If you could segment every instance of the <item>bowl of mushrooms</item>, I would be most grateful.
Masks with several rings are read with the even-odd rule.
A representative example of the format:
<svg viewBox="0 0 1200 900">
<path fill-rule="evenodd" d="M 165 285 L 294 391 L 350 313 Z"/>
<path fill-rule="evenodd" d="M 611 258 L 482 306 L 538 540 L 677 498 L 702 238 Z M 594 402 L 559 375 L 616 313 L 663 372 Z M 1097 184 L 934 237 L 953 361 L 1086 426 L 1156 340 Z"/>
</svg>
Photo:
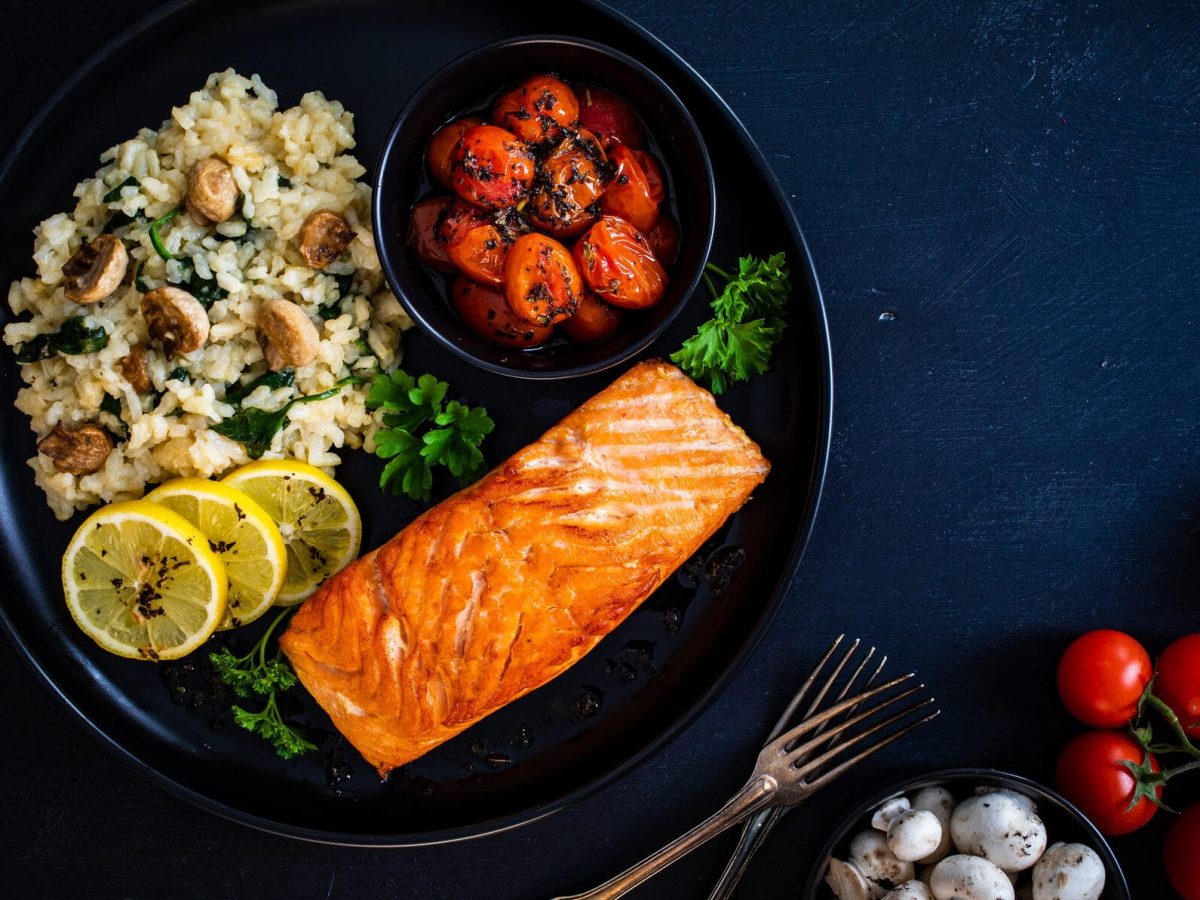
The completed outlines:
<svg viewBox="0 0 1200 900">
<path fill-rule="evenodd" d="M 987 769 L 950 769 L 913 777 L 876 794 L 852 809 L 833 830 L 808 879 L 803 896 L 809 900 L 1115 900 L 1132 900 L 1116 857 L 1100 833 L 1080 811 L 1056 793 L 1024 777 Z"/>
</svg>

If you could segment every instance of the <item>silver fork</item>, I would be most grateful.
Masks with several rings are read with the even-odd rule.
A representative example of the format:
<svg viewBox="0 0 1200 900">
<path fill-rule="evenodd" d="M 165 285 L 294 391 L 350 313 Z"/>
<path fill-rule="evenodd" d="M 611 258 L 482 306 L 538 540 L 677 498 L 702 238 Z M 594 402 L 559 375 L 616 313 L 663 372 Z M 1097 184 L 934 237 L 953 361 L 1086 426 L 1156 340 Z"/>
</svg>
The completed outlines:
<svg viewBox="0 0 1200 900">
<path fill-rule="evenodd" d="M 751 778 L 721 809 L 699 825 L 634 866 L 591 891 L 555 900 L 609 900 L 623 895 L 733 825 L 764 810 L 796 806 L 861 761 L 934 718 L 939 710 L 929 711 L 933 698 L 917 699 L 897 712 L 897 705 L 922 691 L 924 685 L 906 686 L 914 674 L 905 674 L 835 703 L 819 713 L 815 711 L 833 687 L 857 644 L 857 640 L 820 690 L 801 723 L 772 738 L 760 752 Z M 841 641 L 839 637 L 786 708 L 784 722 L 790 720 Z M 864 660 L 839 696 L 843 697 L 865 666 Z M 859 707 L 874 699 L 879 701 L 860 711 Z M 871 738 L 876 740 L 858 748 Z M 847 757 L 848 750 L 858 751 Z"/>
</svg>

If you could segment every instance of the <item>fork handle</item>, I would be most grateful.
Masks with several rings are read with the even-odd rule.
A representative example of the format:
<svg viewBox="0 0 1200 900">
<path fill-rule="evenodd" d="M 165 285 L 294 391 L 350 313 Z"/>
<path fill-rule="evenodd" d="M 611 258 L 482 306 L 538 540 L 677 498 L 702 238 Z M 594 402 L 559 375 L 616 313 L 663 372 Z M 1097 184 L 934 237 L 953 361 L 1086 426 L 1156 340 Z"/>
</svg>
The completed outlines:
<svg viewBox="0 0 1200 900">
<path fill-rule="evenodd" d="M 632 867 L 596 888 L 585 893 L 555 898 L 555 900 L 613 900 L 622 896 L 712 838 L 743 819 L 770 805 L 778 789 L 778 783 L 770 775 L 760 775 L 753 778 L 717 812 L 700 824 Z"/>
<path fill-rule="evenodd" d="M 787 811 L 784 807 L 775 806 L 758 812 L 746 820 L 737 846 L 720 877 L 710 894 L 708 900 L 727 900 L 734 892 L 750 862 L 774 827 Z"/>
</svg>

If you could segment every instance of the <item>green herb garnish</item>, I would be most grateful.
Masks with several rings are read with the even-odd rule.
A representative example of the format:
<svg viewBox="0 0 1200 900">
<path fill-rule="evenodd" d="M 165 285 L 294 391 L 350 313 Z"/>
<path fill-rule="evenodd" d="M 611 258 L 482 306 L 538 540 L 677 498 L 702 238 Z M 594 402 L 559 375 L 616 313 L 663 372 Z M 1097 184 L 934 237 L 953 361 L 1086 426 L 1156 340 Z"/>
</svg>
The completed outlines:
<svg viewBox="0 0 1200 900">
<path fill-rule="evenodd" d="M 277 186 L 281 189 L 287 189 L 292 187 L 293 185 L 292 181 L 286 177 L 281 175 L 277 177 Z"/>
<path fill-rule="evenodd" d="M 225 402 L 232 404 L 239 403 L 260 386 L 267 385 L 271 390 L 294 385 L 294 373 L 291 369 L 277 372 L 267 372 L 245 384 L 232 384 L 227 386 L 224 398 Z"/>
<path fill-rule="evenodd" d="M 375 435 L 376 455 L 388 461 L 380 477 L 380 488 L 421 501 L 429 500 L 432 486 L 432 466 L 443 465 L 465 486 L 478 478 L 487 469 L 479 446 L 495 426 L 483 407 L 470 408 L 456 401 L 444 402 L 449 385 L 428 374 L 416 379 L 397 368 L 391 373 L 381 373 L 372 380 L 367 407 L 384 409 L 383 426 Z"/>
<path fill-rule="evenodd" d="M 112 233 L 117 229 L 136 221 L 143 221 L 147 218 L 140 213 L 132 217 L 121 211 L 117 211 L 108 221 L 102 229 L 101 234 L 107 234 Z"/>
<path fill-rule="evenodd" d="M 219 434 L 242 443 L 249 457 L 256 460 L 269 450 L 275 435 L 286 425 L 288 412 L 294 405 L 317 402 L 335 396 L 345 385 L 363 383 L 364 379 L 354 375 L 340 380 L 332 387 L 317 394 L 293 398 L 278 410 L 268 411 L 253 407 L 240 408 L 234 415 L 211 426 Z"/>
<path fill-rule="evenodd" d="M 122 200 L 122 189 L 129 186 L 140 186 L 139 180 L 133 176 L 129 176 L 119 184 L 115 186 L 103 196 L 102 202 L 108 204 Z"/>
<path fill-rule="evenodd" d="M 179 259 L 184 258 L 168 251 L 158 233 L 158 229 L 170 223 L 181 211 L 183 207 L 176 207 L 153 222 L 149 228 L 149 234 L 153 247 L 161 258 L 165 260 Z"/>
<path fill-rule="evenodd" d="M 774 346 L 780 341 L 786 324 L 786 309 L 791 290 L 791 284 L 785 254 L 779 252 L 764 260 L 749 256 L 740 259 L 738 273 L 733 276 L 711 263 L 707 264 L 704 279 L 712 295 L 713 318 L 702 324 L 694 335 L 686 340 L 679 351 L 670 358 L 694 379 L 704 384 L 715 394 L 721 394 L 734 382 L 745 381 L 768 370 Z M 724 289 L 718 292 L 708 272 L 714 273 L 726 282 Z"/>
<path fill-rule="evenodd" d="M 190 382 L 190 377 L 188 372 L 184 367 L 180 366 L 170 370 L 167 376 L 167 380 L 176 380 L 186 382 Z"/>
<path fill-rule="evenodd" d="M 321 319 L 328 321 L 341 315 L 341 304 L 350 294 L 355 272 L 341 274 L 328 274 L 336 283 L 338 290 L 338 296 L 333 300 L 319 306 L 317 312 Z"/>
<path fill-rule="evenodd" d="M 89 329 L 83 316 L 76 316 L 66 319 L 56 332 L 40 334 L 21 345 L 16 352 L 16 358 L 19 363 L 30 363 L 49 358 L 56 354 L 75 355 L 100 351 L 108 344 L 108 334 L 102 325 Z"/>
<path fill-rule="evenodd" d="M 316 745 L 306 739 L 301 731 L 289 725 L 284 720 L 277 705 L 277 695 L 297 685 L 297 678 L 277 646 L 273 657 L 267 658 L 267 646 L 271 636 L 282 621 L 293 610 L 285 609 L 278 614 L 258 641 L 244 657 L 236 657 L 227 647 L 208 655 L 218 678 L 240 698 L 249 699 L 256 695 L 267 697 L 267 703 L 260 712 L 252 713 L 236 703 L 232 707 L 233 719 L 238 726 L 258 734 L 271 744 L 280 758 L 289 759 L 317 749 Z"/>
<path fill-rule="evenodd" d="M 139 260 L 134 269 L 133 280 L 136 290 L 143 294 L 147 293 L 151 290 L 145 281 L 142 274 L 145 261 Z"/>
</svg>

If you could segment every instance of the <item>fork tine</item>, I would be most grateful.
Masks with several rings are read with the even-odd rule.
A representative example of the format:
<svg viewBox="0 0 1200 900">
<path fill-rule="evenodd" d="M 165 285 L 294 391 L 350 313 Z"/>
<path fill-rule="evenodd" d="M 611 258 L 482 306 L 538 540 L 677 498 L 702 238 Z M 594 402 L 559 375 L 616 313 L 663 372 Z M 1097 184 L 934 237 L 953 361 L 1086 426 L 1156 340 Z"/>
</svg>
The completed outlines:
<svg viewBox="0 0 1200 900">
<path fill-rule="evenodd" d="M 805 774 L 818 769 L 848 749 L 864 741 L 873 735 L 917 712 L 933 704 L 934 698 L 926 698 L 882 720 L 847 738 L 815 758 L 796 766 L 798 771 Z"/>
<path fill-rule="evenodd" d="M 836 695 L 835 700 L 840 701 L 845 698 L 875 653 L 875 648 L 871 647 Z M 843 666 L 860 643 L 856 641 L 831 678 L 830 683 L 837 678 Z M 825 691 L 816 698 L 805 714 L 805 718 L 811 717 L 824 697 Z M 814 729 L 813 738 L 815 738 L 823 733 L 826 727 L 832 720 L 827 720 Z M 869 687 L 871 682 L 878 673 L 878 668 L 868 681 L 864 688 Z M 856 707 L 851 707 L 848 713 L 853 711 Z M 819 746 L 819 742 L 815 742 L 813 747 Z"/>
<path fill-rule="evenodd" d="M 793 718 L 808 691 L 813 685 L 824 666 L 834 654 L 846 636 L 842 634 L 837 637 L 821 659 L 803 683 L 773 727 L 771 732 L 767 739 L 767 743 L 776 738 Z"/>
<path fill-rule="evenodd" d="M 877 714 L 923 689 L 924 685 L 918 685 L 894 695 L 887 697 L 880 702 L 839 722 L 823 735 L 811 737 L 803 744 L 791 748 L 784 744 L 784 753 L 790 757 L 799 760 L 811 753 L 822 741 L 828 741 L 867 719 Z"/>
<path fill-rule="evenodd" d="M 909 724 L 861 751 L 808 783 L 811 790 L 816 791 L 825 786 L 850 768 L 925 724 L 936 718 L 940 714 L 940 710 L 935 710 L 930 714 Z"/>
<path fill-rule="evenodd" d="M 764 749 L 778 745 L 781 750 L 787 745 L 793 743 L 802 736 L 862 703 L 875 697 L 913 678 L 915 673 L 908 673 L 897 677 L 848 699 L 839 702 L 818 714 L 807 718 L 791 729 L 768 743 Z"/>
</svg>

